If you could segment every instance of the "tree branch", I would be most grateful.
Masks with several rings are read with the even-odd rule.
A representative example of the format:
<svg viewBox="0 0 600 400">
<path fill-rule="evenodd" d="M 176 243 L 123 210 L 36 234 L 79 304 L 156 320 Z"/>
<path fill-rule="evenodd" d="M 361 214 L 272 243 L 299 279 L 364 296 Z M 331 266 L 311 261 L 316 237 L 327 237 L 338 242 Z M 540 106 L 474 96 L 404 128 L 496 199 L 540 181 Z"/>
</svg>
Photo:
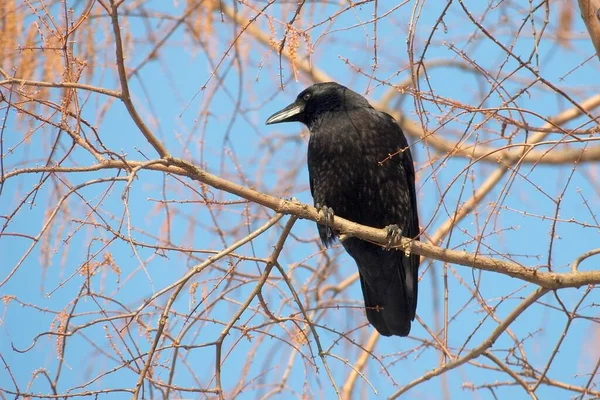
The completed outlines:
<svg viewBox="0 0 600 400">
<path fill-rule="evenodd" d="M 600 0 L 578 0 L 581 16 L 585 24 L 599 59 L 600 59 Z"/>
</svg>

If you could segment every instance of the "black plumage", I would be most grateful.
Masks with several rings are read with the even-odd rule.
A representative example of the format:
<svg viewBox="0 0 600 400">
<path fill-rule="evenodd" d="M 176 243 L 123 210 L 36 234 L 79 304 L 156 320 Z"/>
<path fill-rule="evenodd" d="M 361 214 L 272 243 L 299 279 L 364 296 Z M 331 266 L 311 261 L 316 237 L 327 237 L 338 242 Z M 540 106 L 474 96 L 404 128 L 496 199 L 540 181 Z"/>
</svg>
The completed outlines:
<svg viewBox="0 0 600 400">
<path fill-rule="evenodd" d="M 416 199 L 415 176 L 412 156 L 406 139 L 399 125 L 389 114 L 375 110 L 363 96 L 337 83 L 330 82 L 312 85 L 299 94 L 295 102 L 268 118 L 267 124 L 294 121 L 303 122 L 311 132 L 308 148 L 308 164 L 311 191 L 316 206 L 327 212 L 330 208 L 336 215 L 361 224 L 381 228 L 397 225 L 403 235 L 418 240 L 419 228 Z M 388 251 L 380 246 L 355 238 L 348 238 L 341 243 L 358 265 L 368 321 L 383 335 L 408 336 L 416 311 L 419 256 L 415 254 L 407 256 L 401 251 Z M 335 239 L 337 234 L 328 227 L 318 224 L 319 234 L 324 245 L 329 246 Z"/>
</svg>

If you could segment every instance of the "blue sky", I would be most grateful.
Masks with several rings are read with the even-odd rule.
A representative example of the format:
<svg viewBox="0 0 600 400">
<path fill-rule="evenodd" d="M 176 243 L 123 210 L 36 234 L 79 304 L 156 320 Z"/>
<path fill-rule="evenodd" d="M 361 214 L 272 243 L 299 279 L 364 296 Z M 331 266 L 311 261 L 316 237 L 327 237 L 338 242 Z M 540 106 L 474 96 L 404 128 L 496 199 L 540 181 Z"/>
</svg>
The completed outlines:
<svg viewBox="0 0 600 400">
<path fill-rule="evenodd" d="M 33 372 L 44 368 L 53 378 L 58 372 L 57 338 L 38 334 L 56 329 L 52 322 L 60 311 L 70 310 L 84 284 L 120 303 L 86 295 L 77 302 L 72 327 L 137 308 L 146 299 L 178 279 L 208 256 L 200 249 L 220 250 L 264 224 L 274 213 L 250 203 L 208 208 L 200 203 L 199 183 L 142 170 L 131 186 L 126 210 L 122 198 L 125 182 L 94 184 L 71 196 L 61 211 L 62 224 L 53 224 L 44 237 L 0 292 L 17 298 L 2 306 L 0 352 L 22 391 L 50 393 L 48 382 Z M 221 177 L 278 196 L 312 203 L 305 164 L 307 132 L 299 123 L 265 127 L 266 117 L 290 103 L 311 81 L 301 73 L 297 82 L 287 61 L 282 62 L 283 91 L 279 87 L 279 60 L 275 53 L 244 34 L 236 49 L 223 57 L 235 34 L 231 24 L 214 16 L 208 52 L 190 38 L 189 30 L 179 26 L 158 53 L 130 79 L 132 96 L 147 124 L 173 155 L 193 161 Z M 431 65 L 420 87 L 421 104 L 413 91 L 397 96 L 390 106 L 417 122 L 417 103 L 427 130 L 449 141 L 477 141 L 493 148 L 508 145 L 498 120 L 485 121 L 487 114 L 463 111 L 449 102 L 491 109 L 534 126 L 543 126 L 544 119 L 573 106 L 536 77 L 473 27 L 458 4 L 452 4 L 422 58 Z M 597 164 L 565 165 L 525 164 L 509 181 L 510 173 L 440 245 L 472 252 L 478 248 L 474 237 L 482 236 L 482 254 L 508 258 L 529 267 L 547 265 L 550 251 L 553 270 L 564 273 L 577 256 L 599 246 L 600 230 L 594 213 L 600 202 Z M 446 2 L 399 6 L 377 23 L 377 67 L 373 72 L 373 2 L 343 13 L 330 23 L 326 17 L 338 7 L 306 4 L 297 26 L 311 27 L 312 66 L 376 102 L 390 89 L 378 81 L 398 84 L 410 77 L 407 36 L 414 31 L 415 62 L 423 55 L 424 45 Z M 134 387 L 138 375 L 120 366 L 134 353 L 148 350 L 166 294 L 145 309 L 142 319 L 148 330 L 138 326 L 119 337 L 124 322 L 117 320 L 91 325 L 69 338 L 57 388 L 60 393 L 103 375 L 82 390 Z M 503 318 L 535 288 L 514 279 L 459 266 L 447 266 L 450 316 L 449 345 L 452 352 L 476 346 L 498 325 L 481 310 L 470 289 L 477 283 L 478 294 Z M 466 158 L 447 158 L 422 142 L 411 139 L 417 169 L 421 224 L 429 235 L 495 170 L 494 162 L 481 162 L 467 170 Z M 212 269 L 192 280 L 200 285 L 193 296 L 187 285 L 173 306 L 179 314 L 169 319 L 171 333 L 185 332 L 183 344 L 196 345 L 214 340 L 224 327 L 214 319 L 227 321 L 254 287 L 254 282 L 222 281 L 222 270 Z M 559 15 L 553 2 L 547 28 L 528 67 L 578 102 L 598 92 L 598 63 L 589 40 L 576 12 L 569 49 L 559 46 L 553 36 Z M 232 391 L 248 359 L 252 360 L 240 398 L 261 398 L 281 379 L 289 362 L 294 324 L 268 328 L 269 336 L 242 337 L 237 329 L 225 341 L 224 388 Z M 356 283 L 316 314 L 322 346 L 336 356 L 326 358 L 340 388 L 352 369 L 339 359 L 355 361 L 372 330 L 362 312 L 360 286 Z M 439 351 L 416 346 L 432 337 L 416 322 L 409 338 L 381 338 L 374 352 L 383 362 L 369 361 L 364 373 L 382 397 L 387 395 L 439 365 Z M 334 284 L 355 273 L 355 264 L 338 246 L 322 252 L 313 222 L 297 221 L 280 259 L 309 308 L 314 302 L 315 270 L 323 269 L 329 259 L 339 255 L 328 267 L 325 283 Z M 530 363 L 542 370 L 566 323 L 565 314 L 554 309 L 562 303 L 570 310 L 581 300 L 584 288 L 549 293 L 510 326 L 523 341 Z M 78 92 L 83 117 L 95 126 L 105 146 L 136 161 L 157 157 L 119 101 L 83 91 Z M 524 61 L 533 50 L 545 16 L 542 7 L 536 11 L 533 24 L 527 19 L 515 41 L 515 31 L 529 10 L 507 3 L 486 11 L 484 4 L 467 6 L 496 39 Z M 599 354 L 592 350 L 598 325 L 582 318 L 575 320 L 547 375 L 553 379 L 584 387 Z M 5 170 L 43 164 L 57 132 L 53 129 L 37 129 L 29 142 L 19 144 L 28 126 L 8 111 L 3 138 Z M 140 11 L 182 15 L 183 4 L 151 1 L 121 21 L 133 37 L 126 62 L 129 69 L 139 66 L 153 47 L 153 37 L 161 37 L 173 24 L 173 20 L 136 17 Z M 311 341 L 293 362 L 286 395 L 330 398 L 334 393 Z M 34 204 L 23 206 L 6 227 L 6 232 L 37 235 L 55 202 L 55 187 L 66 188 L 57 178 L 41 187 Z M 443 263 L 424 260 L 418 314 L 431 330 L 436 328 L 443 301 Z M 174 384 L 184 387 L 214 385 L 214 346 L 189 349 L 178 363 Z M 463 384 L 481 384 L 507 380 L 509 376 L 467 364 L 446 375 L 450 398 L 489 398 L 488 390 L 470 391 Z M 122 216 L 130 218 L 134 239 L 152 245 L 164 240 L 199 252 L 160 251 L 115 239 L 107 229 L 79 222 L 90 217 L 84 198 L 116 229 Z M 0 214 L 8 215 L 41 178 L 32 173 L 6 181 L 0 200 Z M 282 318 L 299 313 L 283 280 L 272 281 L 264 290 L 266 301 Z M 112 45 L 97 53 L 90 84 L 117 89 Z M 32 243 L 23 237 L 1 236 L 0 243 L 5 278 Z M 277 226 L 235 252 L 263 259 L 270 254 L 287 216 Z M 88 282 L 79 271 L 87 259 L 100 260 L 109 252 L 121 272 L 105 267 Z M 440 398 L 446 389 L 439 377 L 410 390 L 408 398 Z M 494 82 L 465 69 L 465 54 L 497 80 L 504 80 L 504 90 L 493 91 Z M 238 323 L 256 327 L 269 320 L 255 311 L 259 305 L 255 298 Z M 70 187 L 94 179 L 115 176 L 115 170 L 67 175 Z M 154 372 L 157 379 L 167 380 L 174 350 L 164 350 Z M 593 290 L 580 305 L 582 315 L 597 318 L 598 293 Z M 236 272 L 255 275 L 265 266 L 250 259 L 235 264 Z M 503 361 L 513 340 L 504 333 L 492 347 Z M 293 8 L 273 5 L 265 12 L 288 22 Z M 89 165 L 94 159 L 78 150 L 63 165 Z M 537 393 L 540 398 L 568 395 L 559 389 L 541 386 Z M 207 187 L 208 195 L 222 201 L 241 200 L 233 195 Z M 520 387 L 504 386 L 498 390 L 501 397 L 526 395 Z M 203 306 L 225 292 L 226 296 L 205 316 Z M 360 398 L 376 397 L 364 382 L 357 385 Z M 11 378 L 2 368 L 0 386 L 14 390 Z M 562 200 L 552 241 L 551 236 L 558 195 Z M 518 129 L 512 141 L 519 143 L 532 133 Z M 71 142 L 64 134 L 57 153 L 64 152 Z M 95 34 L 100 44 L 111 31 L 98 29 Z M 235 259 L 222 259 L 216 266 L 227 270 Z M 159 201 L 172 201 L 169 219 Z M 391 5 L 378 2 L 378 15 L 384 15 Z M 595 269 L 594 257 L 581 265 L 581 269 Z M 216 220 L 227 236 L 223 240 L 214 230 Z M 329 328 L 351 332 L 345 340 Z M 429 100 L 434 95 L 447 102 L 439 106 Z M 582 117 L 566 126 L 573 129 L 586 120 Z M 107 25 L 101 6 L 94 10 Z M 285 29 L 276 23 L 277 40 Z M 256 25 L 268 31 L 264 17 Z M 222 58 L 216 77 L 210 73 Z M 203 292 L 207 300 L 197 305 Z"/>
</svg>

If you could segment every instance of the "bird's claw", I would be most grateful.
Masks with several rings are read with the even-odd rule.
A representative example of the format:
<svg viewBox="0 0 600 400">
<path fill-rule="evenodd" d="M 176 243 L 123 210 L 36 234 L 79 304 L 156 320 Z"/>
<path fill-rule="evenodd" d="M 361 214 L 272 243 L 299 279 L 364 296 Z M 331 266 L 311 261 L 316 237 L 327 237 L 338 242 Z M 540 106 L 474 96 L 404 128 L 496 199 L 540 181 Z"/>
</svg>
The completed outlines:
<svg viewBox="0 0 600 400">
<path fill-rule="evenodd" d="M 332 208 L 328 207 L 325 205 L 321 205 L 320 203 L 316 203 L 315 208 L 321 213 L 323 213 L 324 223 L 327 238 L 329 238 L 333 235 L 333 231 L 331 227 L 330 228 L 330 224 L 333 224 L 334 220 L 334 212 Z"/>
<path fill-rule="evenodd" d="M 400 229 L 398 225 L 394 224 L 393 225 L 389 225 L 385 227 L 385 229 L 387 233 L 387 243 L 385 247 L 384 246 L 385 250 L 389 250 L 391 249 L 393 244 L 402 236 L 402 229 Z"/>
</svg>

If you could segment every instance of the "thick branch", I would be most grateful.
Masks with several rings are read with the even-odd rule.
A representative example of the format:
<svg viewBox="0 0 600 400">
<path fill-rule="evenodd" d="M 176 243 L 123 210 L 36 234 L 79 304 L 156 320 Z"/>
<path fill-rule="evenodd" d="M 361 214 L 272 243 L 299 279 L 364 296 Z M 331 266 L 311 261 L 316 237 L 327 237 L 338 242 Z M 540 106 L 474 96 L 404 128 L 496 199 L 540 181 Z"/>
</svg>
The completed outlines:
<svg viewBox="0 0 600 400">
<path fill-rule="evenodd" d="M 149 143 L 156 150 L 160 157 L 164 158 L 168 156 L 168 151 L 164 146 L 154 135 L 145 123 L 135 107 L 132 100 L 128 84 L 128 79 L 125 66 L 125 60 L 120 26 L 118 14 L 118 5 L 111 1 L 111 15 L 110 13 L 115 41 L 115 50 L 118 73 L 122 93 L 120 97 L 133 121 Z"/>
<path fill-rule="evenodd" d="M 582 18 L 585 24 L 599 59 L 600 59 L 600 0 L 578 0 Z"/>
<path fill-rule="evenodd" d="M 600 284 L 600 270 L 594 271 L 559 273 L 540 271 L 536 268 L 522 265 L 515 262 L 497 259 L 463 251 L 451 250 L 421 242 L 414 241 L 403 237 L 396 245 L 414 253 L 437 260 L 503 274 L 535 284 L 548 289 L 556 289 L 570 287 L 578 287 L 590 284 L 595 285 Z M 279 213 L 294 215 L 299 218 L 311 220 L 325 225 L 325 218 L 313 207 L 299 202 L 282 199 L 262 193 L 211 174 L 186 161 L 179 159 L 169 159 L 167 160 L 157 160 L 153 163 L 134 161 L 123 162 L 119 160 L 107 161 L 97 168 L 93 166 L 89 170 L 106 169 L 117 169 L 134 168 L 145 163 L 145 169 L 158 171 L 188 177 L 269 208 Z M 336 216 L 333 223 L 328 224 L 342 234 L 385 245 L 388 239 L 386 229 L 378 229 L 358 224 Z M 48 167 L 46 172 L 58 172 L 61 168 L 54 168 Z"/>
<path fill-rule="evenodd" d="M 557 273 L 540 271 L 536 268 L 529 268 L 514 262 L 485 257 L 463 251 L 458 251 L 446 249 L 426 243 L 415 241 L 402 237 L 400 245 L 409 251 L 434 259 L 488 271 L 496 272 L 533 283 L 548 289 L 555 289 L 567 287 L 578 287 L 589 284 L 600 284 L 600 271 Z M 261 193 L 210 174 L 182 160 L 173 159 L 174 164 L 187 170 L 189 177 L 230 193 L 235 194 L 281 213 L 294 215 L 300 218 L 312 220 L 325 225 L 325 218 L 313 207 L 301 203 L 281 199 Z M 336 230 L 343 234 L 385 245 L 388 239 L 386 230 L 369 227 L 352 222 L 336 216 L 334 222 L 329 224 Z"/>
<path fill-rule="evenodd" d="M 459 251 L 447 249 L 422 242 L 414 241 L 403 237 L 397 245 L 407 250 L 432 259 L 470 267 L 482 270 L 499 273 L 536 284 L 547 289 L 555 289 L 571 287 L 578 287 L 590 284 L 595 285 L 600 284 L 600 270 L 590 271 L 559 273 L 541 271 L 537 268 L 524 266 L 515 262 L 497 259 L 463 251 Z M 147 164 L 145 169 L 159 171 L 176 175 L 185 176 L 269 208 L 279 213 L 294 215 L 299 218 L 311 220 L 321 224 L 326 222 L 324 217 L 313 207 L 299 202 L 282 199 L 262 193 L 211 174 L 186 161 L 179 159 L 157 160 L 157 163 L 149 165 L 145 162 L 131 161 L 126 164 L 119 160 L 107 161 L 100 169 L 115 169 L 134 168 L 141 164 Z M 333 222 L 328 224 L 342 234 L 385 245 L 388 239 L 385 229 L 378 229 L 358 224 L 336 216 Z M 48 168 L 49 172 L 60 168 Z"/>
</svg>

